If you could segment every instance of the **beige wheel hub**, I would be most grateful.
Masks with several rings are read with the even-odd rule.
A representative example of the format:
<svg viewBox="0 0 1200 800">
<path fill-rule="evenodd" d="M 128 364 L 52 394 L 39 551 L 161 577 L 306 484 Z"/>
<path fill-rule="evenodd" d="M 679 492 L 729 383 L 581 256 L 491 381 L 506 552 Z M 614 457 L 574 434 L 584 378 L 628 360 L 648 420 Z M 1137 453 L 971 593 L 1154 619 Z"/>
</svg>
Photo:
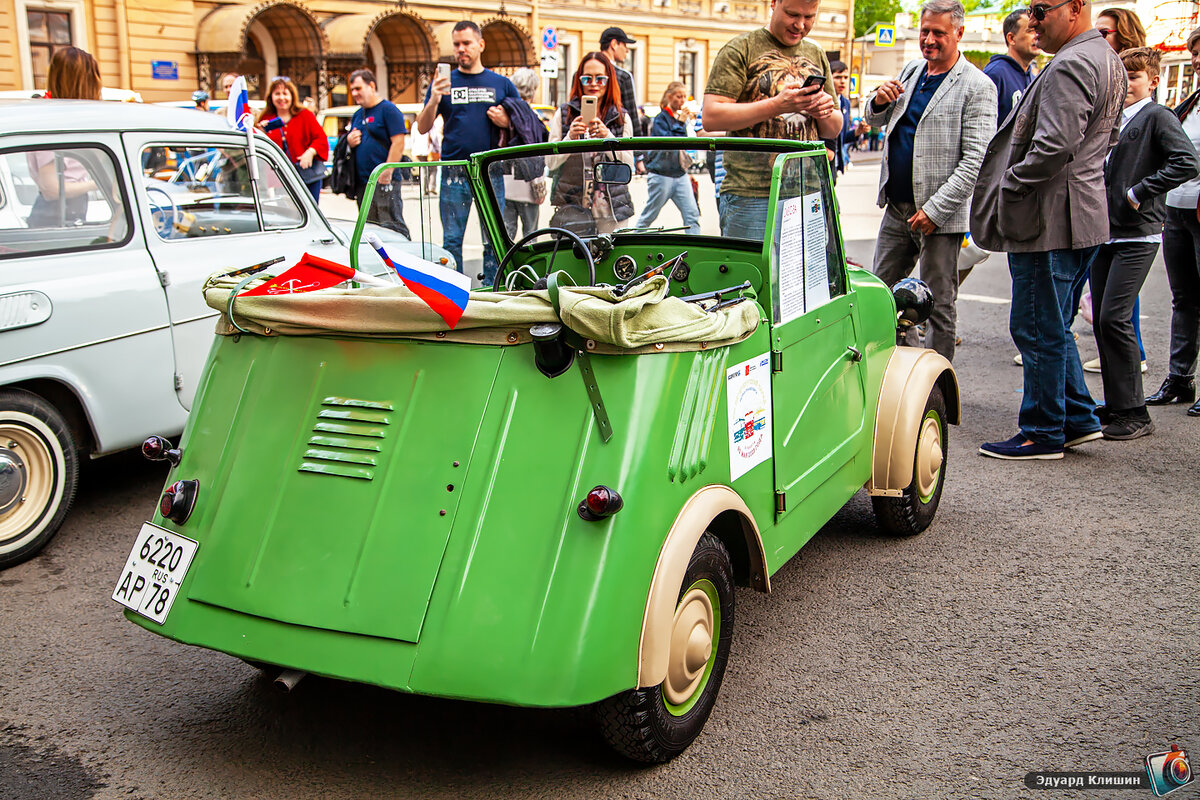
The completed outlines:
<svg viewBox="0 0 1200 800">
<path fill-rule="evenodd" d="M 0 423 L 0 447 L 6 452 L 2 462 L 4 473 L 3 486 L 7 487 L 5 501 L 0 512 L 0 545 L 21 535 L 34 524 L 54 494 L 55 488 L 52 478 L 54 472 L 52 456 L 41 439 L 23 426 Z"/>
<path fill-rule="evenodd" d="M 676 611 L 671 632 L 668 671 L 663 690 L 667 700 L 674 705 L 681 705 L 689 700 L 703 679 L 706 667 L 712 654 L 714 621 L 714 611 L 709 595 L 700 588 L 692 588 L 681 600 Z"/>
<path fill-rule="evenodd" d="M 944 458 L 941 440 L 941 425 L 935 417 L 926 417 L 923 421 L 918 441 L 915 466 L 917 486 L 920 497 L 927 498 L 931 496 L 936 487 L 939 474 Z"/>
</svg>

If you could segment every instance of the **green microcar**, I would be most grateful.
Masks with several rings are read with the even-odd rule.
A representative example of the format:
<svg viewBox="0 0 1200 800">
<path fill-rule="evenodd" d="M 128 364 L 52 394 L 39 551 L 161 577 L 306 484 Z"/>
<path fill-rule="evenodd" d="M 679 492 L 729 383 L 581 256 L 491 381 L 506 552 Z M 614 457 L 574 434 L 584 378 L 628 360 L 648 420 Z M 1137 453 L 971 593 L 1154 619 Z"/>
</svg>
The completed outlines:
<svg viewBox="0 0 1200 800">
<path fill-rule="evenodd" d="M 656 139 L 571 141 L 496 150 L 440 165 L 442 190 L 465 179 L 476 201 L 461 258 L 472 277 L 481 268 L 497 285 L 472 290 L 454 327 L 393 273 L 389 286 L 347 284 L 307 293 L 246 296 L 265 276 L 217 273 L 205 285 L 206 302 L 221 313 L 212 349 L 179 448 L 152 437 L 143 451 L 173 464 L 158 511 L 137 536 L 114 591 L 129 620 L 169 639 L 222 651 L 276 673 L 288 688 L 306 673 L 428 695 L 537 707 L 591 707 L 608 742 L 632 760 L 660 763 L 682 752 L 701 732 L 715 701 L 735 636 L 735 588 L 770 593 L 772 576 L 859 490 L 870 494 L 880 527 L 899 535 L 917 534 L 931 524 L 945 482 L 947 425 L 958 422 L 959 396 L 953 367 L 933 351 L 896 346 L 898 322 L 919 323 L 922 284 L 891 289 L 846 259 L 823 145 L 732 139 Z M 428 197 L 395 172 L 413 239 L 440 246 L 446 197 Z M 701 233 L 690 232 L 670 203 L 652 221 L 645 205 L 667 182 L 691 187 L 701 213 Z M 717 207 L 737 214 L 737 236 L 718 236 Z M 345 259 L 362 270 L 382 275 L 385 262 L 358 263 L 357 240 Z M 528 214 L 538 230 L 514 233 L 505 224 Z M 718 197 L 719 184 L 733 175 L 743 195 Z"/>
</svg>

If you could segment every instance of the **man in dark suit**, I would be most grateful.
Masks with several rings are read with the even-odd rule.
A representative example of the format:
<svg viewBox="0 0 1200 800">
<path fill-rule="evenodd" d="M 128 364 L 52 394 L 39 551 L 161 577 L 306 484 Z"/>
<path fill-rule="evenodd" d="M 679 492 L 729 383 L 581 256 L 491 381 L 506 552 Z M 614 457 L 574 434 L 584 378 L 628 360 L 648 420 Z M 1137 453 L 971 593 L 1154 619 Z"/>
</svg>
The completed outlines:
<svg viewBox="0 0 1200 800">
<path fill-rule="evenodd" d="M 1007 252 L 1012 282 L 1010 331 L 1023 359 L 1023 397 L 1018 417 L 1019 433 L 1007 440 L 981 444 L 981 455 L 1014 460 L 1061 459 L 1065 448 L 1101 437 L 1100 426 L 1070 329 L 1084 281 L 1101 245 L 1109 239 L 1108 207 L 1104 179 L 1104 157 L 1117 138 L 1117 120 L 1123 108 L 1127 86 L 1126 70 L 1115 52 L 1092 25 L 1088 0 L 1033 0 L 1029 16 L 1038 48 L 1055 56 L 1025 92 L 989 144 L 971 203 L 970 227 L 974 240 L 988 251 Z"/>
</svg>

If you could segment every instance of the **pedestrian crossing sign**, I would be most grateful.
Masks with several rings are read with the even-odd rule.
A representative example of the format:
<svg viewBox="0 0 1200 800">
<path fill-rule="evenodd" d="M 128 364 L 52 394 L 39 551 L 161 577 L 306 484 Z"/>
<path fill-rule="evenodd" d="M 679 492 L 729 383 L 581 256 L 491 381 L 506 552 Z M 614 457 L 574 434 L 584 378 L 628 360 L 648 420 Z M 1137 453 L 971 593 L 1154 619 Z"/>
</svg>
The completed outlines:
<svg viewBox="0 0 1200 800">
<path fill-rule="evenodd" d="M 895 32 L 894 26 L 879 26 L 876 30 L 875 45 L 882 47 L 890 47 L 894 46 Z"/>
<path fill-rule="evenodd" d="M 852 96 L 858 93 L 858 75 L 852 73 L 849 78 L 849 94 Z"/>
</svg>

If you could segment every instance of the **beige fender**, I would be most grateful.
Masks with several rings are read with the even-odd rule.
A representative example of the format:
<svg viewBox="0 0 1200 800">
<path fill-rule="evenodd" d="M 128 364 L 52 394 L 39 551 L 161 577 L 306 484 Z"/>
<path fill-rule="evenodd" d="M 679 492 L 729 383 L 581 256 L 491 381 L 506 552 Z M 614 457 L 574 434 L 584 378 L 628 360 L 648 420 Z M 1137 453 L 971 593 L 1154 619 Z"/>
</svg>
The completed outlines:
<svg viewBox="0 0 1200 800">
<path fill-rule="evenodd" d="M 709 485 L 700 489 L 685 502 L 664 541 L 651 583 L 644 615 L 639 648 L 638 688 L 659 685 L 667 676 L 670 635 L 674 614 L 688 563 L 701 536 L 719 514 L 731 511 L 736 512 L 749 556 L 749 574 L 751 586 L 759 591 L 770 592 L 765 555 L 760 533 L 752 514 L 743 500 L 735 491 L 725 485 Z"/>
<path fill-rule="evenodd" d="M 914 456 L 920 424 L 929 393 L 935 384 L 941 387 L 946 404 L 947 422 L 958 425 L 960 417 L 960 401 L 957 377 L 949 361 L 941 355 L 929 349 L 899 346 L 894 349 L 885 371 L 881 387 L 876 419 L 871 479 L 866 487 L 870 495 L 899 496 L 912 481 Z"/>
</svg>

